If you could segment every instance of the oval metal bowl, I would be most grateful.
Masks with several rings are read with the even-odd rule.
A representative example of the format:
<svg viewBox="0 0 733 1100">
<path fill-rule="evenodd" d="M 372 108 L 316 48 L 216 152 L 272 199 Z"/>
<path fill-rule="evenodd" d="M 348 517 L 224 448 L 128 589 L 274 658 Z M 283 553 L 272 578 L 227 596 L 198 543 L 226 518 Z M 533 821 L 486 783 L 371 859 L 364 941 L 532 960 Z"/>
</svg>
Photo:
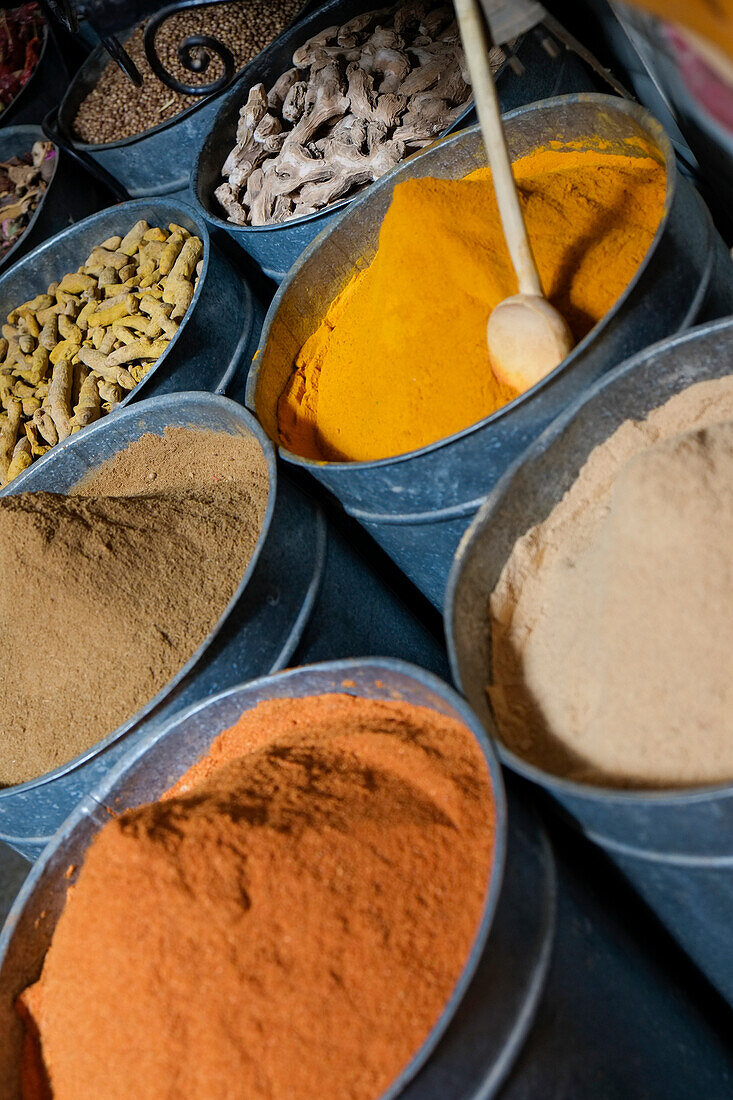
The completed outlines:
<svg viewBox="0 0 733 1100">
<path fill-rule="evenodd" d="M 280 283 L 309 243 L 330 225 L 348 206 L 370 190 L 372 185 L 313 214 L 276 224 L 260 226 L 237 226 L 227 220 L 214 195 L 215 188 L 222 182 L 221 168 L 234 144 L 239 113 L 253 84 L 263 82 L 267 91 L 281 74 L 292 66 L 292 56 L 295 50 L 311 37 L 326 28 L 376 8 L 375 0 L 331 0 L 282 35 L 252 62 L 221 103 L 208 135 L 197 152 L 191 185 L 194 201 L 210 223 L 226 231 L 251 256 L 259 263 L 266 275 Z M 570 91 L 591 90 L 594 85 L 589 71 L 572 52 L 543 26 L 539 26 L 503 48 L 507 58 L 495 76 L 502 110 L 506 111 L 544 97 Z M 475 117 L 472 104 L 445 133 L 453 131 Z"/>
<path fill-rule="evenodd" d="M 1 492 L 2 497 L 26 491 L 68 492 L 87 475 L 148 431 L 161 435 L 166 427 L 193 427 L 256 439 L 268 464 L 269 496 L 265 515 L 253 555 L 228 605 L 204 641 L 165 686 L 136 713 L 85 752 L 48 773 L 24 783 L 0 789 L 0 837 L 12 842 L 22 838 L 28 847 L 53 833 L 82 795 L 88 792 L 109 770 L 128 746 L 123 741 L 182 684 L 190 679 L 247 588 L 268 535 L 276 504 L 277 490 L 276 464 L 272 446 L 252 416 L 244 408 L 224 397 L 203 393 L 189 393 L 153 399 L 91 425 L 85 432 L 76 433 L 46 454 Z"/>
<path fill-rule="evenodd" d="M 437 677 L 403 661 L 369 658 L 303 666 L 235 688 L 195 706 L 149 737 L 123 759 L 109 778 L 78 806 L 30 874 L 10 914 L 0 941 L 0 1029 L 7 1039 L 0 1057 L 0 1079 L 17 1083 L 20 1029 L 13 1010 L 14 997 L 37 976 L 72 879 L 66 872 L 70 864 L 80 867 L 90 841 L 112 814 L 158 798 L 202 755 L 220 732 L 234 724 L 242 714 L 264 700 L 342 692 L 371 699 L 402 700 L 431 709 L 463 723 L 471 730 L 487 762 L 496 810 L 495 848 L 480 925 L 464 969 L 438 1021 L 416 1054 L 380 1100 L 394 1100 L 431 1055 L 449 1025 L 473 977 L 485 947 L 501 891 L 507 840 L 507 813 L 500 765 L 480 723 L 462 699 Z"/>
<path fill-rule="evenodd" d="M 80 169 L 73 159 L 54 146 L 56 155 L 52 176 L 22 235 L 0 260 L 0 273 L 4 271 L 34 248 L 64 228 L 99 209 L 103 203 L 96 183 Z M 40 126 L 28 125 L 0 127 L 0 161 L 6 161 L 12 156 L 30 152 L 35 141 L 48 141 Z"/>
<path fill-rule="evenodd" d="M 80 105 L 96 85 L 110 61 L 110 56 L 102 44 L 98 44 L 63 92 L 56 123 L 61 139 L 75 150 L 81 157 L 92 161 L 121 184 L 132 198 L 169 195 L 187 192 L 191 171 L 190 150 L 208 130 L 219 108 L 225 89 L 213 96 L 205 97 L 185 110 L 156 126 L 118 141 L 103 143 L 86 143 L 74 137 L 73 125 Z M 119 36 L 123 42 L 133 33 L 134 28 Z M 244 74 L 249 64 L 239 71 Z"/>
<path fill-rule="evenodd" d="M 733 373 L 733 319 L 729 318 L 658 344 L 618 368 L 571 405 L 504 475 L 479 511 L 460 544 L 452 568 L 446 597 L 445 627 L 454 679 L 499 747 L 500 756 L 509 767 L 547 790 L 580 830 L 603 847 L 720 992 L 733 1004 L 733 962 L 730 951 L 730 930 L 733 919 L 733 784 L 666 792 L 627 791 L 580 784 L 546 773 L 502 746 L 485 691 L 491 676 L 491 636 L 487 601 L 519 536 L 546 518 L 573 483 L 592 450 L 607 439 L 627 418 L 639 419 L 697 381 Z"/>
<path fill-rule="evenodd" d="M 733 312 L 733 265 L 700 197 L 678 173 L 672 148 L 661 127 L 645 110 L 630 102 L 597 93 L 546 100 L 504 116 L 509 150 L 515 159 L 562 136 L 563 141 L 584 140 L 590 135 L 607 141 L 610 150 L 628 150 L 627 139 L 641 139 L 656 149 L 667 171 L 667 198 L 661 223 L 640 268 L 610 311 L 549 376 L 502 409 L 455 434 L 411 453 L 374 461 L 347 463 L 310 461 L 279 447 L 283 459 L 307 471 L 342 502 L 437 607 L 441 607 L 448 571 L 462 532 L 500 475 L 541 431 L 600 375 L 647 344 L 692 324 L 696 318 Z M 299 351 L 353 275 L 370 263 L 377 249 L 379 231 L 396 185 L 405 179 L 429 177 L 457 179 L 486 164 L 485 149 L 477 127 L 450 137 L 404 164 L 378 182 L 308 247 L 276 294 L 265 321 L 261 344 L 248 377 L 246 399 L 273 441 L 278 442 L 277 403 Z"/>
<path fill-rule="evenodd" d="M 246 360 L 259 334 L 260 315 L 248 286 L 211 241 L 206 222 L 186 203 L 162 199 L 149 199 L 121 203 L 92 215 L 62 231 L 28 254 L 0 277 L 0 318 L 4 321 L 12 309 L 45 290 L 48 285 L 68 272 L 76 271 L 94 247 L 112 235 L 123 235 L 140 219 L 165 227 L 172 222 L 179 224 L 203 240 L 203 267 L 191 304 L 176 333 L 164 352 L 137 386 L 128 392 L 112 414 L 142 397 L 195 389 L 222 392 L 234 377 L 241 362 Z"/>
</svg>

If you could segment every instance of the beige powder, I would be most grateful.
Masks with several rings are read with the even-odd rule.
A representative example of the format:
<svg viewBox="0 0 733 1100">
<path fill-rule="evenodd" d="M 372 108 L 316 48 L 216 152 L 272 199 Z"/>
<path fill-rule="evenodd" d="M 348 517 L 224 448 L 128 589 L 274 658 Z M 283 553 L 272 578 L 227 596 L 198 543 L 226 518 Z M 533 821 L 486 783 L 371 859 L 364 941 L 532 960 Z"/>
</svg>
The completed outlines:
<svg viewBox="0 0 733 1100">
<path fill-rule="evenodd" d="M 628 421 L 592 453 L 577 480 L 548 518 L 518 541 L 490 600 L 493 643 L 493 680 L 488 692 L 502 737 L 513 751 L 549 772 L 583 782 L 624 787 L 674 787 L 733 780 L 733 377 L 693 385 L 639 422 Z"/>
<path fill-rule="evenodd" d="M 14 785 L 48 772 L 95 744 L 133 715 L 162 689 L 201 645 L 234 593 L 256 545 L 267 505 L 268 483 L 265 459 L 253 439 L 179 428 L 161 437 L 147 434 L 113 459 L 74 496 L 26 492 L 0 500 L 0 556 L 4 578 L 0 590 L 0 622 L 6 655 L 0 667 L 0 710 L 3 736 L 0 740 L 0 786 Z"/>
</svg>

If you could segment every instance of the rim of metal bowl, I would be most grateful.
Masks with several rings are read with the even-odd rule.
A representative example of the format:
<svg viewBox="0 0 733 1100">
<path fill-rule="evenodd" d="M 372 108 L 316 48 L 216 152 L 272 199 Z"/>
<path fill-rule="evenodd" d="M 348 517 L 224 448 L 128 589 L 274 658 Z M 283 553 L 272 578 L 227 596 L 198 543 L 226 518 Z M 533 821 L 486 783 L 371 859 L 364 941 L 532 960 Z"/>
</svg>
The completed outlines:
<svg viewBox="0 0 733 1100">
<path fill-rule="evenodd" d="M 632 294 L 646 269 L 666 229 L 675 194 L 678 175 L 673 148 L 662 126 L 647 110 L 636 103 L 606 94 L 583 92 L 545 99 L 517 108 L 502 117 L 509 122 L 530 112 L 547 111 L 575 103 L 596 104 L 606 110 L 629 116 L 645 129 L 665 161 L 666 191 L 662 216 L 653 238 L 634 276 L 611 308 L 558 366 L 534 386 L 500 409 L 459 431 L 418 449 L 385 458 L 363 461 L 341 462 L 307 459 L 290 451 L 278 441 L 274 441 L 281 455 L 291 464 L 308 468 L 314 466 L 340 470 L 376 468 L 410 460 L 416 456 L 441 449 L 490 425 L 540 394 L 560 373 L 570 368 L 613 319 Z M 327 235 L 339 231 L 341 221 L 351 216 L 358 217 L 359 206 L 398 180 L 407 165 L 432 154 L 437 147 L 480 136 L 480 129 L 477 125 L 450 135 L 401 164 L 374 183 L 364 195 L 356 198 L 352 207 L 339 221 L 330 225 L 309 244 L 294 265 L 274 296 L 263 326 L 259 347 L 254 357 L 247 381 L 245 400 L 247 407 L 257 414 L 256 390 L 270 332 L 276 321 L 282 300 Z"/>
<path fill-rule="evenodd" d="M 6 270 L 0 270 L 0 304 L 6 287 L 25 265 L 31 268 L 42 254 L 54 254 L 60 244 L 82 234 L 93 221 L 129 221 L 128 230 L 136 223 L 135 212 L 157 206 L 167 206 L 177 210 L 195 224 L 203 246 L 203 268 L 197 282 L 192 299 L 172 339 L 144 377 L 123 398 L 111 413 L 105 414 L 102 421 L 115 416 L 131 403 L 137 401 L 144 388 L 159 370 L 179 341 L 201 296 L 209 268 L 212 244 L 206 223 L 195 209 L 186 202 L 164 196 L 153 196 L 124 201 L 91 214 L 62 230 L 41 243 Z M 39 281 L 39 288 L 36 293 L 45 292 Z M 66 273 L 59 271 L 59 277 Z M 82 432 L 89 431 L 87 426 Z"/>
<path fill-rule="evenodd" d="M 249 583 L 268 535 L 275 507 L 277 492 L 277 470 L 274 448 L 269 438 L 251 413 L 238 403 L 226 397 L 204 391 L 190 391 L 156 397 L 127 409 L 114 418 L 106 417 L 69 437 L 46 454 L 0 492 L 0 497 L 13 495 L 22 490 L 27 472 L 42 469 L 55 461 L 58 455 L 83 443 L 95 434 L 114 430 L 123 418 L 128 420 L 151 408 L 185 409 L 188 405 L 205 403 L 213 407 L 236 412 L 260 446 L 267 464 L 268 474 L 268 498 L 265 513 L 254 550 L 236 590 L 207 636 L 178 672 L 141 708 L 114 730 L 69 761 L 50 771 L 20 784 L 0 788 L 0 801 L 49 783 L 74 770 L 103 751 L 131 730 L 162 702 L 191 672 L 220 631 Z"/>
<path fill-rule="evenodd" d="M 695 327 L 656 342 L 612 369 L 576 398 L 512 464 L 499 479 L 464 533 L 454 556 L 446 587 L 443 612 L 444 630 L 452 676 L 460 691 L 464 692 L 460 663 L 454 639 L 455 597 L 462 571 L 463 559 L 479 528 L 496 509 L 511 493 L 515 476 L 527 461 L 539 458 L 561 436 L 584 406 L 623 376 L 632 374 L 639 363 L 663 350 L 689 343 L 712 332 L 729 330 L 733 338 L 733 316 Z M 643 788 L 628 789 L 586 784 L 553 775 L 517 755 L 504 744 L 491 709 L 487 706 L 488 724 L 485 728 L 503 763 L 513 771 L 540 787 L 582 800 L 630 805 L 653 804 L 670 806 L 715 800 L 724 795 L 733 796 L 733 782 L 673 789 Z"/>
<path fill-rule="evenodd" d="M 481 918 L 470 950 L 458 979 L 436 1022 L 417 1051 L 378 1100 L 394 1100 L 425 1064 L 446 1031 L 469 986 L 486 946 L 501 891 L 506 857 L 508 822 L 506 797 L 500 764 L 493 745 L 482 724 L 468 703 L 449 685 L 425 669 L 396 658 L 365 657 L 321 662 L 280 671 L 228 689 L 189 707 L 144 737 L 75 808 L 51 840 L 27 877 L 7 917 L 5 926 L 0 933 L 0 967 L 10 944 L 22 910 L 42 877 L 55 849 L 82 820 L 105 805 L 107 798 L 133 765 L 146 755 L 151 746 L 189 718 L 244 690 L 255 691 L 275 682 L 281 688 L 276 697 L 287 698 L 293 695 L 288 686 L 315 672 L 347 677 L 355 670 L 373 670 L 377 679 L 380 672 L 394 672 L 428 689 L 447 703 L 473 735 L 481 750 L 488 770 L 495 816 L 494 846 Z M 309 697 L 339 692 L 359 696 L 359 690 L 350 687 L 330 688 L 323 691 L 309 690 L 299 697 Z M 415 703 L 430 708 L 428 703 Z"/>
</svg>

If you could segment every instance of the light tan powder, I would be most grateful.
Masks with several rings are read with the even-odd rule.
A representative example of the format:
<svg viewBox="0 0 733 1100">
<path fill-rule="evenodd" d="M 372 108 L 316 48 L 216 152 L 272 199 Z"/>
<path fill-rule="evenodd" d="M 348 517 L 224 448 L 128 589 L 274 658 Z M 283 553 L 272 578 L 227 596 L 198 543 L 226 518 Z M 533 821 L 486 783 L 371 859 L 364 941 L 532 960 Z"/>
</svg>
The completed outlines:
<svg viewBox="0 0 733 1100">
<path fill-rule="evenodd" d="M 84 484 L 79 495 L 66 497 L 47 493 L 23 493 L 0 500 L 0 558 L 4 577 L 0 589 L 0 620 L 5 656 L 0 668 L 0 786 L 14 785 L 48 772 L 95 744 L 132 716 L 165 686 L 200 646 L 234 594 L 257 542 L 266 509 L 268 486 L 265 460 L 254 440 L 219 433 L 177 429 L 163 437 L 145 435 Z"/>
<path fill-rule="evenodd" d="M 624 787 L 674 787 L 733 780 L 733 377 L 695 384 L 640 422 L 628 421 L 592 453 L 577 480 L 548 518 L 518 541 L 490 600 L 493 642 L 493 679 L 488 691 L 502 737 L 514 752 L 552 773 L 583 782 Z"/>
</svg>

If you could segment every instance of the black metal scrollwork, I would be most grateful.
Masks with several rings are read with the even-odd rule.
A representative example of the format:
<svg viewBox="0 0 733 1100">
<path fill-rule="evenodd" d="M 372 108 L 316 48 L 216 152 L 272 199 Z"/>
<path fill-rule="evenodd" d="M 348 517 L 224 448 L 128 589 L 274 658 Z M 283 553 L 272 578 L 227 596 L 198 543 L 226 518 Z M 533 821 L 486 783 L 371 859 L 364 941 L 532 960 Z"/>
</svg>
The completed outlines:
<svg viewBox="0 0 733 1100">
<path fill-rule="evenodd" d="M 192 73 L 205 73 L 211 63 L 213 53 L 223 64 L 223 71 L 217 79 L 206 84 L 186 84 L 180 81 L 167 70 L 159 58 L 156 47 L 156 35 L 162 24 L 171 16 L 191 8 L 205 6 L 201 0 L 183 0 L 161 10 L 147 22 L 145 31 L 144 44 L 147 59 L 155 76 L 168 87 L 180 94 L 198 96 L 207 96 L 217 94 L 230 83 L 235 72 L 234 56 L 224 43 L 210 35 L 203 34 L 187 36 L 178 47 L 178 57 L 183 67 Z"/>
<path fill-rule="evenodd" d="M 76 10 L 73 4 L 68 0 L 42 0 L 42 7 L 46 9 L 52 15 L 65 27 L 74 34 L 78 29 L 78 18 Z"/>
</svg>

